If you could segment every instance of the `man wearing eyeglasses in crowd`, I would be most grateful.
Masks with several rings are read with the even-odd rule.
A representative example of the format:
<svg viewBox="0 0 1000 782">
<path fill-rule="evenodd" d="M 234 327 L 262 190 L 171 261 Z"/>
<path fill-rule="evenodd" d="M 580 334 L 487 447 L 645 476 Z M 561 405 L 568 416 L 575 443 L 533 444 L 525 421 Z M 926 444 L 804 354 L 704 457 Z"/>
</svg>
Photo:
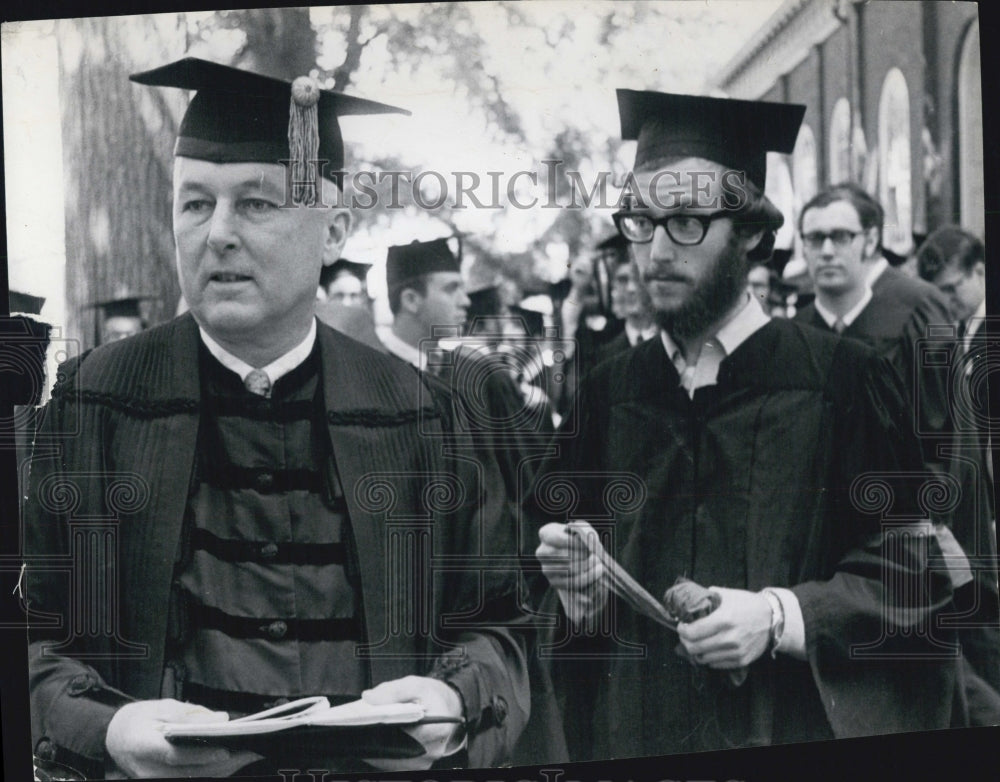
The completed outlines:
<svg viewBox="0 0 1000 782">
<path fill-rule="evenodd" d="M 946 373 L 932 371 L 914 372 L 919 340 L 928 336 L 928 326 L 949 326 L 947 303 L 934 286 L 890 266 L 881 249 L 884 214 L 881 204 L 854 183 L 844 183 L 820 192 L 804 206 L 800 215 L 800 227 L 805 257 L 816 289 L 816 300 L 797 314 L 800 321 L 866 342 L 891 361 L 898 370 L 921 417 L 921 433 L 947 433 L 949 424 Z M 925 460 L 932 469 L 941 466 L 929 439 L 925 445 Z"/>
<path fill-rule="evenodd" d="M 747 291 L 747 268 L 769 255 L 783 217 L 764 195 L 766 151 L 791 152 L 802 116 L 801 106 L 619 90 L 623 139 L 637 139 L 634 203 L 614 216 L 652 300 L 661 335 L 600 365 L 582 385 L 578 406 L 555 439 L 562 453 L 542 469 L 525 508 L 540 542 L 534 552 L 545 578 L 533 583 L 541 607 L 547 581 L 559 602 L 563 638 L 556 640 L 555 674 L 566 695 L 565 720 L 573 760 L 674 753 L 940 727 L 951 724 L 956 663 L 930 654 L 948 632 L 931 637 L 912 631 L 949 604 L 949 578 L 927 570 L 919 550 L 937 555 L 936 539 L 927 533 L 891 540 L 880 525 L 880 513 L 852 502 L 850 486 L 863 473 L 920 472 L 920 461 L 897 378 L 878 355 L 864 345 L 768 315 Z M 709 589 L 720 600 L 715 610 L 670 632 L 610 596 L 608 572 L 566 527 L 570 519 L 593 526 L 611 555 L 657 598 L 682 575 Z M 916 488 L 890 478 L 895 513 L 918 515 Z M 636 487 L 630 498 L 616 497 L 602 485 L 632 480 Z M 559 504 L 554 487 L 574 483 L 573 505 Z M 923 598 L 898 609 L 910 588 Z M 897 579 L 902 591 L 885 588 L 885 572 Z M 879 655 L 853 654 L 866 643 Z"/>
<path fill-rule="evenodd" d="M 919 415 L 925 462 L 930 469 L 943 469 L 943 460 L 936 454 L 936 436 L 947 436 L 950 431 L 946 372 L 928 364 L 918 370 L 919 340 L 929 337 L 929 326 L 946 327 L 951 324 L 945 299 L 934 287 L 891 266 L 881 252 L 884 212 L 879 202 L 854 183 L 844 183 L 820 192 L 804 206 L 799 218 L 804 252 L 816 292 L 815 301 L 798 312 L 798 320 L 866 342 L 891 362 L 902 378 L 912 405 Z"/>
<path fill-rule="evenodd" d="M 931 327 L 948 327 L 952 322 L 946 300 L 932 283 L 908 276 L 888 263 L 880 251 L 884 214 L 880 203 L 858 186 L 847 182 L 821 191 L 802 208 L 800 223 L 804 252 L 816 291 L 816 299 L 796 315 L 799 320 L 869 344 L 892 364 L 903 382 L 910 408 L 910 419 L 918 422 L 925 469 L 936 472 L 955 469 L 941 445 L 952 446 L 948 366 L 928 359 L 921 362 L 920 341 L 932 335 Z M 973 724 L 997 724 L 1000 720 L 1000 697 L 995 689 L 1000 678 L 997 662 L 998 648 L 996 583 L 988 568 L 971 568 L 966 552 L 977 554 L 990 540 L 989 514 L 985 507 L 972 510 L 964 483 L 952 516 L 935 514 L 935 531 L 954 583 L 956 614 L 962 614 L 964 625 L 959 634 L 963 650 L 963 688 L 972 706 Z M 974 578 L 986 586 L 978 590 Z"/>
</svg>

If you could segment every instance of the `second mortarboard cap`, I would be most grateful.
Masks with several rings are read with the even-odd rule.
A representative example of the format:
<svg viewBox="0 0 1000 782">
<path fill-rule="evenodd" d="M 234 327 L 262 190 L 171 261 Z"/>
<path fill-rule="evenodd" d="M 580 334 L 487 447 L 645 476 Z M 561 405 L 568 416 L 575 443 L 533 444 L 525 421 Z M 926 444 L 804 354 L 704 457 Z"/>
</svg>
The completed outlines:
<svg viewBox="0 0 1000 782">
<path fill-rule="evenodd" d="M 681 157 L 700 157 L 746 173 L 747 178 L 763 191 L 765 185 L 767 152 L 792 153 L 805 109 L 803 105 L 765 102 L 619 89 L 617 93 L 623 140 L 638 140 L 634 169 L 639 169 L 658 160 Z"/>
<path fill-rule="evenodd" d="M 36 296 L 13 290 L 9 290 L 9 311 L 11 314 L 18 313 L 34 315 L 39 315 L 41 310 L 46 300 L 45 297 Z"/>
<path fill-rule="evenodd" d="M 618 232 L 616 232 L 598 243 L 595 248 L 601 254 L 617 255 L 623 262 L 627 260 L 627 252 L 629 244 L 628 240 Z"/>
<path fill-rule="evenodd" d="M 449 239 L 443 238 L 425 242 L 414 241 L 406 245 L 391 246 L 388 250 L 386 272 L 388 289 L 393 290 L 406 281 L 428 274 L 438 272 L 460 272 L 460 256 L 453 253 L 448 244 Z"/>
<path fill-rule="evenodd" d="M 474 291 L 468 291 L 467 295 L 470 301 L 470 305 L 467 311 L 467 318 L 471 321 L 474 317 L 481 316 L 488 316 L 497 315 L 500 310 L 500 302 L 498 286 L 491 285 Z"/>
<path fill-rule="evenodd" d="M 367 275 L 373 264 L 368 264 L 351 261 L 345 258 L 340 258 L 331 265 L 322 267 L 320 279 L 320 285 L 325 288 L 343 273 L 349 274 L 360 280 L 363 283 L 367 281 Z"/>
<path fill-rule="evenodd" d="M 130 336 L 142 330 L 147 326 L 141 305 L 145 301 L 154 300 L 153 296 L 135 295 L 97 302 L 88 306 L 98 309 L 100 313 L 96 323 L 96 343 L 101 344 Z"/>
<path fill-rule="evenodd" d="M 134 317 L 141 318 L 140 303 L 152 297 L 140 296 L 135 296 L 101 302 L 92 305 L 101 309 L 103 317 L 107 318 L 114 317 Z"/>
<path fill-rule="evenodd" d="M 335 180 L 344 163 L 344 147 L 338 116 L 392 113 L 411 114 L 404 109 L 324 89 L 307 77 L 290 82 L 192 57 L 188 57 L 155 69 L 131 75 L 131 81 L 145 85 L 196 90 L 182 121 L 173 154 L 217 163 L 315 160 L 328 161 L 323 170 L 324 175 Z"/>
</svg>

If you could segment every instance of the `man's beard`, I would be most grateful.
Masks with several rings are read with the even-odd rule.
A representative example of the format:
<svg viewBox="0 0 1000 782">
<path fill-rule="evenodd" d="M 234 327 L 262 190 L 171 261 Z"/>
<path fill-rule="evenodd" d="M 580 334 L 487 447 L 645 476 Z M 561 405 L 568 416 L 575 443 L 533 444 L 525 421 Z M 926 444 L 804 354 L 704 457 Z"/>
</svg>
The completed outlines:
<svg viewBox="0 0 1000 782">
<path fill-rule="evenodd" d="M 673 337 L 682 339 L 699 336 L 731 310 L 746 287 L 746 260 L 739 248 L 738 237 L 734 234 L 713 264 L 707 276 L 692 290 L 689 298 L 678 306 L 668 311 L 656 309 L 655 319 L 659 327 Z"/>
</svg>

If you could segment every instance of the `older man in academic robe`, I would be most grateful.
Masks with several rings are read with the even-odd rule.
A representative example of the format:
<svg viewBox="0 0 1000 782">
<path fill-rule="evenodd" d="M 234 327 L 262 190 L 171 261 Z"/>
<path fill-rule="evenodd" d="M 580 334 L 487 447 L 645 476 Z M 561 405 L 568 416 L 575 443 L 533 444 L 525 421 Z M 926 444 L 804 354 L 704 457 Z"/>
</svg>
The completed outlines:
<svg viewBox="0 0 1000 782">
<path fill-rule="evenodd" d="M 293 768 L 417 770 L 434 764 L 488 766 L 504 762 L 529 715 L 525 634 L 518 629 L 517 571 L 478 568 L 477 559 L 514 553 L 500 473 L 489 453 L 462 461 L 446 451 L 453 407 L 448 394 L 417 382 L 409 368 L 318 323 L 313 312 L 320 268 L 339 258 L 352 216 L 341 202 L 336 172 L 344 167 L 338 115 L 395 111 L 390 107 L 319 89 L 313 82 L 284 82 L 190 58 L 132 77 L 142 84 L 195 89 L 174 150 L 174 226 L 180 282 L 191 313 L 141 335 L 100 348 L 64 366 L 36 443 L 25 525 L 30 633 L 31 720 L 36 756 L 77 768 L 91 777 L 216 776 Z M 415 756 L 400 757 L 381 744 L 341 743 L 334 738 L 243 745 L 254 750 L 168 743 L 162 730 L 166 722 L 217 722 L 313 694 L 381 704 L 416 703 L 439 722 L 403 728 L 416 745 Z"/>
</svg>

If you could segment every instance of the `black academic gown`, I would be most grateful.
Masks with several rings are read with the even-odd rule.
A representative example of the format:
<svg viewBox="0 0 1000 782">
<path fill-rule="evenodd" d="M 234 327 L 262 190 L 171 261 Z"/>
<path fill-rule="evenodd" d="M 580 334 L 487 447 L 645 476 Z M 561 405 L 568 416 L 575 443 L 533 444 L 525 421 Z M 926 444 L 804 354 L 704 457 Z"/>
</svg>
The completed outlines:
<svg viewBox="0 0 1000 782">
<path fill-rule="evenodd" d="M 923 280 L 913 278 L 890 266 L 873 283 L 871 301 L 841 335 L 870 345 L 894 365 L 903 379 L 927 468 L 949 472 L 956 479 L 959 490 L 958 503 L 935 511 L 934 518 L 948 525 L 972 563 L 977 585 L 961 588 L 956 594 L 959 613 L 969 613 L 962 621 L 979 627 L 965 627 L 961 632 L 963 648 L 974 669 L 995 691 L 1000 687 L 1000 599 L 998 595 L 992 488 L 985 479 L 985 430 L 974 422 L 988 420 L 984 390 L 972 391 L 973 378 L 985 376 L 986 351 L 991 327 L 987 324 L 974 341 L 967 359 L 963 359 L 960 342 L 948 336 L 951 321 L 938 289 Z M 832 332 L 811 303 L 797 315 L 797 320 Z M 1000 717 L 1000 695 L 986 693 L 991 702 L 989 722 Z"/>
<path fill-rule="evenodd" d="M 201 409 L 197 325 L 189 314 L 130 339 L 104 346 L 64 365 L 37 437 L 25 514 L 26 590 L 30 608 L 29 682 L 35 754 L 101 776 L 105 757 L 104 737 L 113 714 L 124 702 L 161 698 L 171 586 L 192 474 Z M 318 323 L 326 426 L 356 545 L 369 675 L 373 684 L 411 674 L 437 676 L 459 689 L 469 721 L 467 763 L 475 767 L 507 762 L 530 711 L 526 653 L 529 638 L 518 608 L 517 569 L 477 567 L 478 557 L 517 561 L 507 495 L 491 453 L 463 459 L 448 451 L 455 409 L 447 394 L 423 385 L 401 364 Z"/>
<path fill-rule="evenodd" d="M 467 458 L 478 458 L 475 454 L 488 454 L 495 458 L 505 487 L 504 500 L 510 510 L 505 516 L 513 522 L 517 515 L 517 508 L 531 483 L 542 457 L 548 452 L 552 429 L 550 412 L 534 410 L 529 407 L 504 363 L 502 355 L 458 348 L 443 361 L 428 362 L 433 371 L 422 372 L 400 356 L 390 353 L 401 364 L 413 371 L 415 384 L 419 376 L 430 388 L 440 388 L 446 398 L 453 400 L 453 451 Z M 511 761 L 516 766 L 568 761 L 568 752 L 548 666 L 532 645 L 529 649 L 528 668 L 531 690 L 531 712 L 528 723 L 513 751 Z"/>
<path fill-rule="evenodd" d="M 932 535 L 892 547 L 879 528 L 882 512 L 920 517 L 916 486 L 893 475 L 921 471 L 897 379 L 884 362 L 864 347 L 791 322 L 773 320 L 722 361 L 717 386 L 699 389 L 689 400 L 660 340 L 652 340 L 599 366 L 584 385 L 577 411 L 556 436 L 561 453 L 541 471 L 526 507 L 530 523 L 523 540 L 536 544 L 539 524 L 582 517 L 610 536 L 606 545 L 627 570 L 658 597 L 682 574 L 701 584 L 756 590 L 769 585 L 794 589 L 805 621 L 808 662 L 765 655 L 751 665 L 746 683 L 734 690 L 722 674 L 691 666 L 674 652 L 678 637 L 613 601 L 608 607 L 611 636 L 580 639 L 560 624 L 553 636 L 555 672 L 564 701 L 567 734 L 573 759 L 621 757 L 947 727 L 952 719 L 956 661 L 927 659 L 893 662 L 875 656 L 850 660 L 850 644 L 870 644 L 869 651 L 927 655 L 938 643 L 907 632 L 932 619 L 950 602 L 950 581 L 942 572 L 926 570 L 920 549 L 938 551 Z M 882 600 L 897 601 L 898 590 L 886 591 L 886 575 L 923 597 L 912 610 L 885 612 Z M 534 604 L 540 612 L 554 603 L 541 578 L 535 581 Z M 869 489 L 851 483 L 866 470 L 883 474 Z"/>
<path fill-rule="evenodd" d="M 624 321 L 609 316 L 603 329 L 595 330 L 587 326 L 587 318 L 581 314 L 578 327 L 573 337 L 576 347 L 565 376 L 565 382 L 562 393 L 557 405 L 557 410 L 564 418 L 570 410 L 583 378 L 602 360 L 603 356 L 601 351 L 620 334 L 624 333 Z"/>
<path fill-rule="evenodd" d="M 613 339 L 598 347 L 596 362 L 598 364 L 630 349 L 632 346 L 628 338 L 628 334 L 624 330 Z"/>
<path fill-rule="evenodd" d="M 987 463 L 993 457 L 989 433 L 990 409 L 987 379 L 1000 351 L 1000 328 L 996 322 L 986 319 L 969 342 L 968 351 L 957 343 L 952 365 L 954 435 L 950 447 L 950 470 L 961 489 L 958 501 L 950 516 L 950 525 L 956 538 L 968 555 L 973 566 L 974 583 L 959 590 L 955 597 L 961 611 L 968 612 L 965 621 L 973 620 L 979 627 L 967 627 L 961 632 L 964 654 L 977 674 L 994 689 L 988 707 L 976 693 L 970 691 L 970 710 L 981 715 L 974 723 L 995 724 L 1000 715 L 1000 655 L 1000 594 L 998 583 L 995 499 Z"/>
<path fill-rule="evenodd" d="M 923 360 L 929 339 L 940 342 L 932 328 L 947 329 L 951 323 L 945 301 L 937 289 L 925 281 L 911 277 L 893 267 L 887 267 L 872 285 L 872 298 L 855 320 L 842 332 L 842 336 L 858 340 L 869 345 L 893 364 L 903 381 L 912 409 L 916 411 L 918 430 L 926 462 L 931 468 L 944 469 L 947 459 L 938 455 L 937 446 L 947 441 L 951 433 L 947 364 Z M 816 310 L 814 303 L 810 303 L 796 315 L 796 320 L 827 331 L 832 331 Z"/>
</svg>

